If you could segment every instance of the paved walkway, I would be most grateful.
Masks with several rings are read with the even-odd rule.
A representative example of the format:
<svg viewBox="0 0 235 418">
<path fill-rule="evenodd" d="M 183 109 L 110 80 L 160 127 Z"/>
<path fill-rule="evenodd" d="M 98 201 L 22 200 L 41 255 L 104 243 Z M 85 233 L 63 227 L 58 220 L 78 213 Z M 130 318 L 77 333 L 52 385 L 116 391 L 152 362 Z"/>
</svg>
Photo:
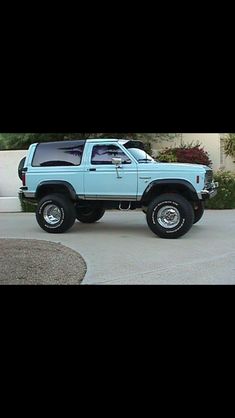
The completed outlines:
<svg viewBox="0 0 235 418">
<path fill-rule="evenodd" d="M 144 213 L 135 211 L 129 212 L 107 212 L 100 222 L 93 224 L 82 224 L 77 222 L 69 232 L 61 235 L 48 234 L 40 229 L 36 222 L 34 214 L 21 213 L 17 214 L 0 214 L 0 238 L 9 238 L 34 239 L 58 242 L 79 252 L 87 263 L 87 272 L 82 284 L 235 284 L 235 210 L 207 210 L 202 220 L 192 228 L 190 232 L 178 240 L 166 240 L 156 237 L 147 226 Z"/>
</svg>

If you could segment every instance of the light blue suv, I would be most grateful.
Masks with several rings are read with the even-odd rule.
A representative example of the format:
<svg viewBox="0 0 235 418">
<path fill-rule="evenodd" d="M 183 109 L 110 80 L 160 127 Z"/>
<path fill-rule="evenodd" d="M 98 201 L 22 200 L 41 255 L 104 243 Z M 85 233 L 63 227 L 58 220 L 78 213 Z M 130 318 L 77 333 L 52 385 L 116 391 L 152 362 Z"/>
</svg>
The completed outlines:
<svg viewBox="0 0 235 418">
<path fill-rule="evenodd" d="M 137 141 L 106 139 L 89 139 L 84 140 L 52 142 L 35 144 L 30 145 L 26 158 L 21 161 L 19 167 L 19 175 L 23 183 L 21 188 L 22 198 L 32 202 L 37 203 L 36 218 L 41 228 L 50 233 L 62 233 L 71 228 L 77 218 L 80 222 L 93 223 L 102 218 L 106 209 L 118 209 L 123 211 L 138 209 L 142 209 L 146 216 L 148 225 L 152 232 L 163 238 L 177 238 L 185 234 L 193 225 L 201 219 L 204 211 L 204 200 L 213 197 L 217 192 L 218 184 L 213 182 L 213 172 L 209 167 L 200 165 L 173 163 L 160 163 L 156 161 L 145 152 L 143 143 Z"/>
</svg>

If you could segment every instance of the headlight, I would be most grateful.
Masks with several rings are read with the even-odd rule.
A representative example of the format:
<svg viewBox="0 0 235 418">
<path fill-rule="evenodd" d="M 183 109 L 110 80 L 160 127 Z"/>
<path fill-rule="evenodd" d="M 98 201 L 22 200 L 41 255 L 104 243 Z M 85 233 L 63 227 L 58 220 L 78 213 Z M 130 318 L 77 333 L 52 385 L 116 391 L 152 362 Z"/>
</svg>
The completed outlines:
<svg viewBox="0 0 235 418">
<path fill-rule="evenodd" d="M 206 188 L 210 187 L 213 180 L 213 170 L 209 169 L 207 171 L 206 169 L 205 178 L 205 188 Z"/>
</svg>

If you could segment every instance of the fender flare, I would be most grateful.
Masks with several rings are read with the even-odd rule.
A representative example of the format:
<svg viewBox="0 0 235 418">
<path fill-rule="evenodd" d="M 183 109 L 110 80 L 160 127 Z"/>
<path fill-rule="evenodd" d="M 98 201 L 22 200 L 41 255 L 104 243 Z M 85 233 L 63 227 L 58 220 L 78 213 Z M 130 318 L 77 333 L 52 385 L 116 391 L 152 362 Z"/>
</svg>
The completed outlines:
<svg viewBox="0 0 235 418">
<path fill-rule="evenodd" d="M 144 192 L 142 196 L 141 201 L 147 201 L 154 187 L 165 186 L 179 186 L 183 189 L 185 190 L 185 187 L 189 193 L 192 200 L 198 200 L 198 195 L 196 190 L 190 182 L 186 180 L 180 179 L 174 179 L 168 178 L 170 179 L 161 179 L 152 181 L 147 187 Z"/>
<path fill-rule="evenodd" d="M 69 182 L 60 180 L 51 180 L 47 181 L 42 181 L 37 187 L 35 195 L 35 197 L 37 200 L 40 193 L 40 191 L 43 187 L 52 186 L 60 186 L 62 185 L 68 191 L 70 196 L 72 200 L 77 200 L 77 195 L 74 188 Z"/>
</svg>

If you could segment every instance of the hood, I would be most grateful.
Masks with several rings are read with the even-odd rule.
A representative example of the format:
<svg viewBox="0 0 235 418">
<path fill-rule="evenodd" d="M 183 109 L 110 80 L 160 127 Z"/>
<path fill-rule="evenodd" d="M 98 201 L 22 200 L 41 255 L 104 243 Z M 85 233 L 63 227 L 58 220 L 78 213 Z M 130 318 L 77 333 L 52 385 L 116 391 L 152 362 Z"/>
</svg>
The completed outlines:
<svg viewBox="0 0 235 418">
<path fill-rule="evenodd" d="M 201 171 L 205 172 L 205 170 L 211 170 L 211 168 L 207 166 L 199 164 L 179 163 L 168 163 L 158 162 L 155 162 L 151 163 L 141 163 L 140 166 L 144 166 L 145 169 L 155 170 L 160 169 L 168 171 L 168 170 L 177 171 L 197 171 L 195 172 Z"/>
<path fill-rule="evenodd" d="M 191 169 L 196 170 L 201 169 L 205 170 L 210 169 L 210 167 L 203 165 L 199 164 L 183 163 L 158 163 L 160 164 L 164 164 L 166 166 L 170 165 L 169 166 L 176 169 L 179 168 Z"/>
</svg>

